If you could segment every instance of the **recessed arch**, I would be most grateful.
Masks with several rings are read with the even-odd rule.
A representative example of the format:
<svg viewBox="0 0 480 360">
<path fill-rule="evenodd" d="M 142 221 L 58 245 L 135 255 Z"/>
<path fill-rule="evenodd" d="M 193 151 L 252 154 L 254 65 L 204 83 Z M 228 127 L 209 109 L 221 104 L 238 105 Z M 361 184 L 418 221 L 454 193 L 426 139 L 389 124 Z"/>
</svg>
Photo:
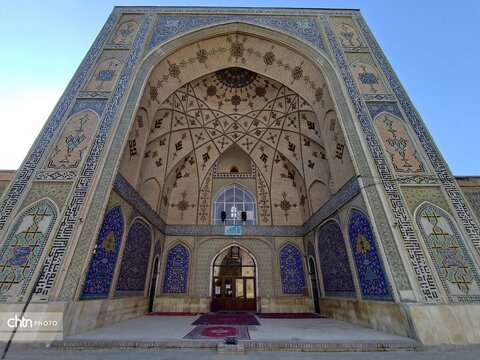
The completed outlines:
<svg viewBox="0 0 480 360">
<path fill-rule="evenodd" d="M 382 112 L 375 117 L 374 122 L 383 146 L 387 154 L 391 164 L 395 172 L 411 174 L 418 173 L 425 173 L 426 169 L 425 162 L 422 158 L 407 126 L 402 119 L 388 112 Z"/>
<path fill-rule="evenodd" d="M 461 301 L 467 297 L 471 299 L 480 299 L 480 288 L 479 286 L 480 278 L 474 264 L 470 253 L 456 222 L 445 210 L 438 206 L 426 201 L 419 205 L 414 213 L 415 221 L 421 233 L 431 259 L 442 281 L 442 285 L 450 298 L 453 297 Z"/>
</svg>

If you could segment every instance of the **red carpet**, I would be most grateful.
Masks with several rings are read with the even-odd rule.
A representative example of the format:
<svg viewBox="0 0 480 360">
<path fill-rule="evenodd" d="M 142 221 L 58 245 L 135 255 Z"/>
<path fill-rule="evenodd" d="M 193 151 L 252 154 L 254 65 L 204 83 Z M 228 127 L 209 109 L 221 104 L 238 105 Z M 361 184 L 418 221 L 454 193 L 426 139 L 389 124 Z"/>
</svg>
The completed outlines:
<svg viewBox="0 0 480 360">
<path fill-rule="evenodd" d="M 315 313 L 256 313 L 255 315 L 259 317 L 260 318 L 281 319 L 298 319 L 317 318 L 326 318 Z"/>
<path fill-rule="evenodd" d="M 206 314 L 202 316 L 192 323 L 192 325 L 261 325 L 253 314 L 216 314 Z"/>
<path fill-rule="evenodd" d="M 183 339 L 222 339 L 228 336 L 235 336 L 239 340 L 250 340 L 249 332 L 246 325 L 235 325 L 213 326 L 200 325 L 196 327 L 188 334 Z"/>
</svg>

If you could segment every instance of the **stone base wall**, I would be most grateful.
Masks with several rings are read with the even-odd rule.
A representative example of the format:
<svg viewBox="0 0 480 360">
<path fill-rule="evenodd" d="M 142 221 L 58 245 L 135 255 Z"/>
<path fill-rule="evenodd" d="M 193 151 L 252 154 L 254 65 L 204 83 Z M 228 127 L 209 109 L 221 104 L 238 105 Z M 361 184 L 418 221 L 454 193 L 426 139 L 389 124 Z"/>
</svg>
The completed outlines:
<svg viewBox="0 0 480 360">
<path fill-rule="evenodd" d="M 97 328 L 123 321 L 146 314 L 148 307 L 148 298 L 140 297 L 133 298 L 106 300 L 93 300 L 73 302 L 65 305 L 64 316 L 64 336 L 67 336 L 80 333 Z"/>
<path fill-rule="evenodd" d="M 308 297 L 300 297 L 272 297 L 268 298 L 264 297 L 258 300 L 259 304 L 259 312 L 281 312 L 285 313 L 304 312 L 313 312 L 313 306 L 312 299 Z"/>
<path fill-rule="evenodd" d="M 210 303 L 211 301 L 209 297 L 201 297 L 197 298 L 193 297 L 170 297 L 158 297 L 155 301 L 154 311 L 163 312 L 210 312 Z M 257 312 L 309 312 L 313 311 L 313 307 L 312 300 L 307 297 L 283 297 L 265 298 L 257 298 Z"/>
<path fill-rule="evenodd" d="M 210 298 L 196 297 L 179 297 L 169 296 L 167 297 L 157 297 L 155 301 L 153 311 L 160 312 L 199 312 L 204 313 L 210 311 Z"/>
<path fill-rule="evenodd" d="M 452 305 L 446 304 L 444 305 L 406 305 L 406 309 L 411 319 L 416 336 L 424 345 L 449 345 L 480 344 L 480 304 L 458 304 Z"/>
<path fill-rule="evenodd" d="M 334 318 L 348 322 L 353 324 L 371 328 L 403 336 L 416 337 L 408 323 L 407 316 L 401 305 L 391 302 L 374 301 L 337 299 L 320 299 L 320 311 L 321 315 Z"/>
</svg>

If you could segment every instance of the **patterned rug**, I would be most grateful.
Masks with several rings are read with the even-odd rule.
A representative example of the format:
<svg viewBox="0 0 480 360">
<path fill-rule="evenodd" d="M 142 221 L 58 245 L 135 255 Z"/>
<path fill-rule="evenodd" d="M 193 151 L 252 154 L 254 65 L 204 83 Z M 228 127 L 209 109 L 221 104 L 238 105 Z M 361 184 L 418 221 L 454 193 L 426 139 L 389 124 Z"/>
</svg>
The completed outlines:
<svg viewBox="0 0 480 360">
<path fill-rule="evenodd" d="M 217 314 L 206 314 L 202 316 L 192 323 L 192 325 L 261 325 L 253 314 L 221 314 L 215 313 Z"/>
<path fill-rule="evenodd" d="M 281 319 L 298 319 L 317 318 L 326 318 L 315 313 L 256 313 L 254 314 L 260 318 Z"/>
<path fill-rule="evenodd" d="M 227 325 L 219 326 L 199 325 L 193 329 L 190 333 L 185 336 L 184 339 L 223 339 L 228 336 L 235 336 L 239 340 L 250 340 L 249 332 L 246 325 Z"/>
</svg>

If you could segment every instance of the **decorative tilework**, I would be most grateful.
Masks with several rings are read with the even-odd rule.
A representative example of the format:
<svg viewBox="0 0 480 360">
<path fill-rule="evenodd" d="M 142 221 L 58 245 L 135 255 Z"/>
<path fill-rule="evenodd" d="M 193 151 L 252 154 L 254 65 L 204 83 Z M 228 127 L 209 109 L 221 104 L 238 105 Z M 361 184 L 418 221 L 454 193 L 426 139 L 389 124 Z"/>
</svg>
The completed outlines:
<svg viewBox="0 0 480 360">
<path fill-rule="evenodd" d="M 384 146 L 395 172 L 400 173 L 425 173 L 425 168 L 422 160 L 417 150 L 415 145 L 406 129 L 402 120 L 395 116 L 383 113 L 376 118 L 374 122 Z"/>
<path fill-rule="evenodd" d="M 24 294 L 35 269 L 44 249 L 56 220 L 57 214 L 53 203 L 47 200 L 44 200 L 23 211 L 14 225 L 0 251 L 0 299 L 4 301 L 7 296 L 19 296 Z"/>
<path fill-rule="evenodd" d="M 335 222 L 331 221 L 320 229 L 318 237 L 318 245 L 321 271 L 325 295 L 333 297 L 355 297 L 355 288 L 344 239 L 339 225 Z"/>
<path fill-rule="evenodd" d="M 441 277 L 444 288 L 450 300 L 467 301 L 480 301 L 479 277 L 466 248 L 463 240 L 454 223 L 446 213 L 437 207 L 425 202 L 416 212 L 416 221 L 421 231 L 430 254 L 439 275 Z"/>
<path fill-rule="evenodd" d="M 413 105 L 409 99 L 393 70 L 390 66 L 368 28 L 364 20 L 360 16 L 355 18 L 359 28 L 365 37 L 380 67 L 383 71 L 390 85 L 398 99 L 402 108 L 416 133 L 423 146 L 426 153 L 430 159 L 432 164 L 452 203 L 466 231 L 478 252 L 480 252 L 480 230 L 462 197 L 460 190 L 456 184 L 452 175 L 448 169 L 421 120 L 417 115 Z"/>
<path fill-rule="evenodd" d="M 65 203 L 68 197 L 72 184 L 71 182 L 37 182 L 33 183 L 26 196 L 22 203 L 21 207 L 24 208 L 32 204 L 45 198 L 47 198 L 51 200 L 57 205 L 58 209 L 61 209 Z"/>
<path fill-rule="evenodd" d="M 311 216 L 303 226 L 304 234 L 305 234 L 312 230 L 317 226 L 323 222 L 336 211 L 357 195 L 360 191 L 360 186 L 357 177 L 352 177 L 342 188 L 333 195 L 330 198 L 316 213 Z"/>
<path fill-rule="evenodd" d="M 279 251 L 280 269 L 282 292 L 284 294 L 302 294 L 302 288 L 305 287 L 304 269 L 302 260 L 302 256 L 298 248 L 291 244 L 287 244 Z"/>
<path fill-rule="evenodd" d="M 116 289 L 117 294 L 143 293 L 144 291 L 150 257 L 151 241 L 151 232 L 147 225 L 141 221 L 135 221 L 130 228 L 127 237 L 121 264 L 119 276 Z"/>
<path fill-rule="evenodd" d="M 366 101 L 395 101 L 396 99 L 394 95 L 390 94 L 362 94 L 363 99 Z"/>
<path fill-rule="evenodd" d="M 82 111 L 87 110 L 91 110 L 97 113 L 99 117 L 101 117 L 105 108 L 107 101 L 107 99 L 77 99 L 69 115 L 70 117 Z"/>
<path fill-rule="evenodd" d="M 445 198 L 439 186 L 402 186 L 401 188 L 403 195 L 410 210 L 412 215 L 418 207 L 424 202 L 428 202 L 437 206 L 450 213 L 450 215 L 453 215 Z"/>
<path fill-rule="evenodd" d="M 303 226 L 252 226 L 244 225 L 242 228 L 242 235 L 247 236 L 303 236 Z M 168 235 L 224 235 L 225 231 L 225 227 L 221 225 L 167 225 L 164 232 Z"/>
<path fill-rule="evenodd" d="M 136 210 L 143 216 L 152 224 L 157 227 L 160 231 L 165 232 L 165 223 L 159 216 L 131 185 L 125 179 L 121 174 L 116 174 L 115 181 L 113 186 L 116 191 L 131 204 L 134 204 Z"/>
<path fill-rule="evenodd" d="M 113 42 L 116 44 L 128 45 L 132 42 L 137 31 L 139 26 L 135 21 L 129 20 L 131 21 L 126 21 L 121 24 L 116 30 L 113 38 Z"/>
<path fill-rule="evenodd" d="M 372 157 L 374 161 L 386 195 L 390 203 L 402 237 L 423 296 L 424 300 L 431 302 L 440 301 L 439 292 L 431 271 L 426 260 L 426 257 L 417 239 L 410 220 L 408 216 L 393 177 L 389 169 L 378 139 L 375 134 L 369 119 L 361 96 L 357 88 L 350 72 L 348 64 L 340 46 L 333 32 L 332 27 L 329 21 L 325 16 L 321 20 L 332 49 L 335 61 L 345 83 L 359 122 L 363 132 Z"/>
<path fill-rule="evenodd" d="M 376 118 L 377 115 L 383 112 L 386 112 L 394 115 L 401 119 L 403 119 L 403 117 L 396 103 L 390 102 L 367 102 L 366 104 L 372 118 Z"/>
<path fill-rule="evenodd" d="M 90 68 L 97 57 L 106 39 L 118 17 L 117 14 L 112 13 L 84 60 L 75 74 L 72 81 L 63 95 L 44 129 L 36 143 L 34 144 L 29 156 L 17 173 L 16 177 L 9 191 L 4 198 L 2 204 L 0 204 L 0 231 L 5 225 L 5 224 L 31 178 L 36 167 L 57 129 L 71 103 L 89 71 Z"/>
<path fill-rule="evenodd" d="M 104 99 L 108 99 L 110 96 L 111 92 L 109 91 L 80 91 L 78 94 L 77 98 L 82 99 L 84 98 L 89 99 L 94 98 Z"/>
<path fill-rule="evenodd" d="M 252 16 L 230 15 L 205 16 L 191 15 L 180 16 L 170 15 L 159 16 L 156 26 L 149 45 L 149 50 L 163 42 L 172 38 L 188 32 L 194 30 L 211 25 L 232 22 L 246 22 L 264 26 L 283 31 L 308 42 L 321 50 L 325 49 L 315 18 L 311 17 L 296 17 Z"/>
<path fill-rule="evenodd" d="M 119 106 L 128 84 L 141 50 L 144 39 L 151 20 L 151 16 L 147 16 L 142 24 L 137 37 L 134 42 L 130 53 L 109 102 L 98 132 L 78 178 L 69 204 L 63 217 L 61 225 L 58 231 L 45 265 L 41 278 L 35 292 L 36 294 L 47 295 L 51 289 L 61 264 L 72 233 L 72 229 L 75 225 L 78 213 L 85 200 L 85 197 L 89 189 L 92 177 L 96 170 Z M 92 202 L 91 208 L 101 208 L 101 204 L 96 207 Z M 92 219 L 87 219 L 87 221 L 96 222 Z"/>
<path fill-rule="evenodd" d="M 98 81 L 110 81 L 113 79 L 115 72 L 112 70 L 100 70 L 96 75 L 95 79 Z"/>
<path fill-rule="evenodd" d="M 351 214 L 348 227 L 351 248 L 356 263 L 357 273 L 363 298 L 374 300 L 393 300 L 389 284 L 384 272 L 383 266 L 381 262 L 377 247 L 371 227 L 367 217 L 361 212 L 357 210 L 353 210 Z"/>
<path fill-rule="evenodd" d="M 109 210 L 105 216 L 96 243 L 95 249 L 91 259 L 86 279 L 81 297 L 81 299 L 93 299 L 108 298 L 112 280 L 123 234 L 124 228 L 124 221 L 120 205 Z"/>
<path fill-rule="evenodd" d="M 478 219 L 480 219 L 480 191 L 463 190 L 464 193 L 467 200 L 472 208 Z"/>
<path fill-rule="evenodd" d="M 140 7 L 116 6 L 114 12 L 119 14 L 124 13 L 135 14 L 139 13 L 144 14 L 182 14 L 186 13 L 191 14 L 234 14 L 257 15 L 261 14 L 266 15 L 310 15 L 308 16 L 326 14 L 338 16 L 351 16 L 359 14 L 359 10 L 341 9 L 312 9 L 290 8 L 270 8 L 248 7 L 174 7 L 170 6 L 160 7 Z"/>
<path fill-rule="evenodd" d="M 439 182 L 435 175 L 428 175 L 424 176 L 414 175 L 408 175 L 406 176 L 397 176 L 396 181 L 400 184 L 411 184 L 409 185 L 427 184 L 431 185 L 434 184 L 438 184 Z"/>
<path fill-rule="evenodd" d="M 39 180 L 48 181 L 52 180 L 57 181 L 75 180 L 77 173 L 76 171 L 69 171 L 45 170 L 41 170 L 36 172 L 35 176 L 35 180 Z"/>
<path fill-rule="evenodd" d="M 53 169 L 73 169 L 78 167 L 85 153 L 88 146 L 90 145 L 92 137 L 98 125 L 98 115 L 90 110 L 86 110 L 69 118 L 63 130 L 56 141 L 55 146 L 47 163 L 47 167 Z"/>
<path fill-rule="evenodd" d="M 183 294 L 187 293 L 187 285 L 189 266 L 189 252 L 186 247 L 181 244 L 177 244 L 168 252 L 166 261 L 165 272 L 163 287 L 163 294 Z"/>
</svg>

